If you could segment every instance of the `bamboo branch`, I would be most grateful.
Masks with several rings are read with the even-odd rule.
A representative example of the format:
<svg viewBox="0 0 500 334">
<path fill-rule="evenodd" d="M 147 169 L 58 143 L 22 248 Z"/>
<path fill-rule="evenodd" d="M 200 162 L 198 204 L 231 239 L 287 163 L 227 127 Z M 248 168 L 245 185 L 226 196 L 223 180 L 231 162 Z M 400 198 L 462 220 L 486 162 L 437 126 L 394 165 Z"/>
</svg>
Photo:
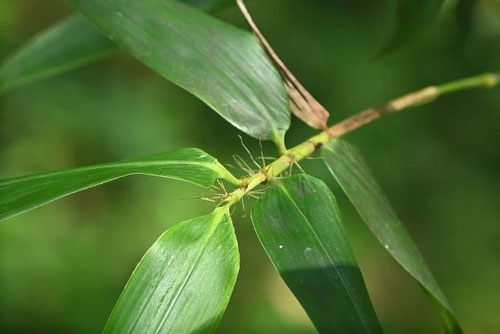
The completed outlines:
<svg viewBox="0 0 500 334">
<path fill-rule="evenodd" d="M 444 95 L 464 90 L 476 88 L 491 88 L 500 84 L 500 73 L 488 73 L 436 86 L 430 86 L 421 90 L 414 92 L 391 101 L 381 106 L 362 111 L 336 124 L 317 135 L 290 149 L 269 165 L 257 173 L 240 181 L 243 185 L 228 195 L 225 200 L 227 205 L 231 205 L 239 201 L 254 188 L 272 179 L 277 177 L 285 171 L 292 165 L 311 155 L 320 148 L 332 140 L 343 136 L 351 132 L 386 116 L 395 113 L 414 107 L 429 103 Z"/>
</svg>

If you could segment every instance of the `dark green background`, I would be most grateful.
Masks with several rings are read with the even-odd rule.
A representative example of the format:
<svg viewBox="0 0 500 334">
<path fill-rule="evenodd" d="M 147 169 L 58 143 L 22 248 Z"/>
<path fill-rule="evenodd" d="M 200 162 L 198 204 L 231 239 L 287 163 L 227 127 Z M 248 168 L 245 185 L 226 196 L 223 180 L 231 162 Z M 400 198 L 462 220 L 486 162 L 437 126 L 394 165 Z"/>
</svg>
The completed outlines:
<svg viewBox="0 0 500 334">
<path fill-rule="evenodd" d="M 416 240 L 468 334 L 500 332 L 500 121 L 500 89 L 463 92 L 374 124 L 346 137 L 363 151 L 390 200 Z M 122 288 L 138 260 L 160 233 L 177 222 L 209 212 L 211 205 L 190 198 L 204 196 L 204 191 L 179 182 L 137 176 L 76 195 L 0 224 L 0 333 L 99 333 Z M 231 161 L 231 153 L 245 154 L 232 127 L 195 98 L 166 81 L 124 53 L 98 63 L 0 96 L 0 178 L 147 155 L 185 146 L 198 146 L 226 163 Z M 479 4 L 467 29 L 457 24 L 454 13 L 455 1 L 447 1 L 436 23 L 429 26 L 424 36 L 406 48 L 380 58 L 375 57 L 394 26 L 394 1 L 255 0 L 249 6 L 263 31 L 293 72 L 332 113 L 332 123 L 356 112 L 418 88 L 500 68 L 500 17 Z M 377 313 L 387 333 L 433 333 L 441 331 L 440 319 L 420 288 L 399 268 L 367 230 L 318 160 L 308 160 L 303 164 L 309 173 L 324 178 L 335 190 Z M 248 217 L 235 219 L 242 259 L 242 268 L 236 290 L 220 329 L 220 333 L 313 333 L 311 325 L 270 264 L 255 238 Z M 71 9 L 62 1 L 0 1 L 0 54 L 3 58 L 33 34 L 68 14 Z M 298 143 L 315 133 L 295 119 L 286 139 L 289 146 Z M 218 14 L 224 19 L 245 27 L 235 7 Z M 258 141 L 244 137 L 253 152 L 258 153 Z M 265 145 L 267 155 L 275 155 L 272 145 Z"/>
</svg>

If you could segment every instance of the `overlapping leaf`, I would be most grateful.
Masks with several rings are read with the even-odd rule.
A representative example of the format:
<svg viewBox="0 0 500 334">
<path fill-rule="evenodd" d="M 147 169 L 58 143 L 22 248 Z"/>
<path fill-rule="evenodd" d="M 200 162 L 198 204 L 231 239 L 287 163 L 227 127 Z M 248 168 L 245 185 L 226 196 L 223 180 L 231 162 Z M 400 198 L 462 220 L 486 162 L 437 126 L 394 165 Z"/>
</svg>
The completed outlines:
<svg viewBox="0 0 500 334">
<path fill-rule="evenodd" d="M 442 312 L 448 332 L 457 333 L 461 332 L 451 307 L 436 281 L 413 240 L 402 223 L 399 219 L 386 198 L 358 149 L 338 138 L 323 148 L 323 154 L 328 168 L 347 195 L 367 225 L 396 261 L 408 272 L 413 276 L 428 293 L 433 301 L 438 305 Z"/>
<path fill-rule="evenodd" d="M 35 208 L 67 195 L 126 176 L 137 174 L 164 177 L 186 181 L 202 186 L 207 187 L 213 184 L 216 178 L 225 178 L 232 182 L 237 182 L 235 178 L 214 158 L 199 149 L 190 148 L 171 151 L 140 159 L 85 167 L 74 169 L 8 179 L 0 180 L 0 220 L 2 220 Z"/>
<path fill-rule="evenodd" d="M 237 243 L 233 227 L 227 208 L 218 208 L 211 214 L 184 222 L 168 230 L 152 245 L 134 271 L 116 305 L 104 330 L 105 334 L 140 333 L 213 333 L 217 326 L 226 308 L 236 280 L 239 268 L 239 256 Z"/>
<path fill-rule="evenodd" d="M 284 135 L 290 124 L 290 111 L 286 92 L 281 78 L 257 40 L 252 34 L 225 23 L 184 4 L 173 1 L 146 0 L 140 1 L 116 0 L 69 0 L 78 10 L 107 35 L 161 75 L 177 84 L 201 99 L 237 128 L 256 138 L 263 139 L 271 139 L 282 144 Z"/>
<path fill-rule="evenodd" d="M 101 33 L 80 15 L 74 15 L 52 26 L 36 35 L 17 50 L 6 60 L 0 66 L 0 93 L 25 84 L 62 73 L 100 59 L 112 53 L 118 49 L 117 45 Z M 200 9 L 208 11 L 216 9 L 228 2 L 228 0 L 177 0 L 184 2 Z"/>
<path fill-rule="evenodd" d="M 334 196 L 323 182 L 310 176 L 298 175 L 284 180 L 270 190 L 267 195 L 254 206 L 252 213 L 252 221 L 261 242 L 270 258 L 288 286 L 300 302 L 320 333 L 380 333 L 381 329 L 371 303 L 360 271 L 350 246 Z"/>
</svg>

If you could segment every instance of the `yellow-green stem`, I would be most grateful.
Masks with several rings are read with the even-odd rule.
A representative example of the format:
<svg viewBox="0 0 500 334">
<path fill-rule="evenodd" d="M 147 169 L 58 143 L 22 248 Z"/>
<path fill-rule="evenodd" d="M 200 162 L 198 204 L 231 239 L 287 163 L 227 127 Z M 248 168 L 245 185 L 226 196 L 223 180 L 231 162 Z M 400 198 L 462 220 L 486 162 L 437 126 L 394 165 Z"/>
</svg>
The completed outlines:
<svg viewBox="0 0 500 334">
<path fill-rule="evenodd" d="M 466 89 L 483 87 L 490 88 L 499 84 L 500 80 L 500 73 L 487 73 L 485 74 L 455 81 L 441 85 L 428 87 L 393 100 L 379 107 L 367 109 L 344 120 L 317 135 L 294 147 L 284 152 L 280 152 L 282 155 L 265 168 L 241 181 L 241 186 L 227 196 L 226 201 L 228 206 L 238 202 L 241 198 L 261 184 L 265 183 L 277 177 L 288 169 L 294 164 L 311 155 L 322 146 L 334 139 L 345 135 L 355 130 L 381 118 L 387 115 L 434 101 L 440 96 Z M 284 151 L 281 146 L 280 151 Z"/>
</svg>

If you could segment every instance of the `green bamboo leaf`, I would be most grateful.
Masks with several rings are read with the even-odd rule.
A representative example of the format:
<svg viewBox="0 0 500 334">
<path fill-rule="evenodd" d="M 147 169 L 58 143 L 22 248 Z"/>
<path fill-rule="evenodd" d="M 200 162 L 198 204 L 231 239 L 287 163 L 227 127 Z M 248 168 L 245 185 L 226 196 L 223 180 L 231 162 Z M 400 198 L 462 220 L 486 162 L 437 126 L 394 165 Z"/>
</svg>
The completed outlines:
<svg viewBox="0 0 500 334">
<path fill-rule="evenodd" d="M 405 0 L 398 0 L 397 3 L 395 28 L 390 37 L 386 42 L 381 51 L 380 54 L 385 54 L 393 51 L 403 46 L 420 35 L 425 28 L 435 19 L 443 3 L 443 0 L 427 0 L 423 1 Z"/>
<path fill-rule="evenodd" d="M 115 52 L 119 47 L 105 36 L 80 15 L 74 15 L 57 23 L 36 35 L 24 44 L 0 65 L 0 94 L 14 88 L 71 70 L 100 59 Z M 228 0 L 178 0 L 207 11 L 215 10 L 228 3 Z"/>
<path fill-rule="evenodd" d="M 108 182 L 127 176 L 139 174 L 171 178 L 189 182 L 205 187 L 212 185 L 217 178 L 224 178 L 234 183 L 238 182 L 231 173 L 214 158 L 199 149 L 187 148 L 167 152 L 144 158 L 54 172 L 0 180 L 0 221 L 18 214 L 31 210 L 65 196 Z"/>
<path fill-rule="evenodd" d="M 433 276 L 418 248 L 386 198 L 361 154 L 355 147 L 342 140 L 336 139 L 323 148 L 323 155 L 328 168 L 347 195 L 365 222 L 378 239 L 402 267 L 415 278 L 426 291 L 442 312 L 448 333 L 460 333 L 461 331 L 453 311 L 450 305 Z"/>
<path fill-rule="evenodd" d="M 134 271 L 115 307 L 104 330 L 104 334 L 141 333 L 214 333 L 228 303 L 239 271 L 239 257 L 237 241 L 227 207 L 217 209 L 211 214 L 183 222 L 164 233 L 147 252 Z"/>
<path fill-rule="evenodd" d="M 257 202 L 252 211 L 252 220 L 259 238 L 268 255 L 286 283 L 300 302 L 320 333 L 378 333 L 382 331 L 371 303 L 360 271 L 342 223 L 340 214 L 334 195 L 322 181 L 306 175 L 299 175 L 283 180 L 271 189 L 263 199 Z"/>
<path fill-rule="evenodd" d="M 145 0 L 141 1 L 117 0 L 112 1 L 98 0 L 69 0 L 76 8 L 102 31 L 120 45 L 124 47 L 140 60 L 159 73 L 201 99 L 237 128 L 256 138 L 263 139 L 271 139 L 281 144 L 285 133 L 290 123 L 290 109 L 286 92 L 281 78 L 255 37 L 250 33 L 225 23 L 187 5 L 174 1 Z"/>
</svg>

